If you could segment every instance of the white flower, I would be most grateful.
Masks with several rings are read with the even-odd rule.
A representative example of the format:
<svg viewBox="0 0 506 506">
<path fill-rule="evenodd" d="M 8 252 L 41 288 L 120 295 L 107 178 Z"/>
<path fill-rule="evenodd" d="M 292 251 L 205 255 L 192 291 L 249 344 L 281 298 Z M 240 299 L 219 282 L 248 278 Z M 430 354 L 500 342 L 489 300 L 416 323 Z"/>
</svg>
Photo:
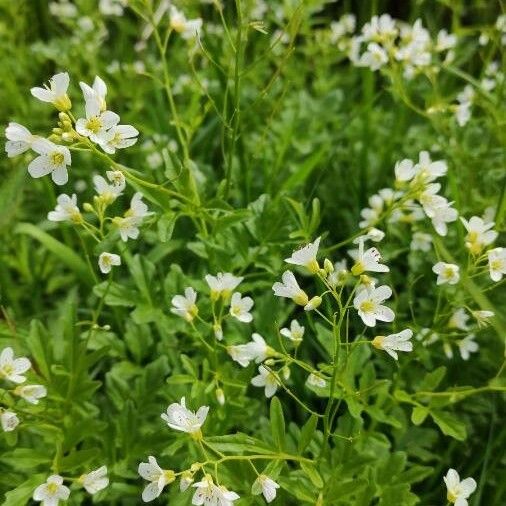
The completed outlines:
<svg viewBox="0 0 506 506">
<path fill-rule="evenodd" d="M 279 333 L 295 343 L 300 343 L 304 337 L 305 328 L 299 324 L 297 320 L 293 319 L 290 325 L 290 329 L 286 328 L 282 328 Z"/>
<path fill-rule="evenodd" d="M 28 402 L 35 405 L 39 403 L 39 399 L 46 397 L 47 393 L 46 388 L 42 385 L 26 385 L 22 386 L 15 387 L 14 394 L 15 394 L 21 397 Z"/>
<path fill-rule="evenodd" d="M 412 180 L 415 175 L 417 170 L 412 160 L 408 159 L 403 160 L 396 163 L 394 168 L 396 180 L 401 182 L 408 181 Z"/>
<path fill-rule="evenodd" d="M 92 88 L 87 84 L 83 82 L 79 83 L 84 96 L 85 102 L 92 101 L 96 101 L 99 105 L 101 111 L 105 111 L 107 107 L 106 106 L 106 101 L 107 87 L 104 81 L 98 76 L 96 76 Z"/>
<path fill-rule="evenodd" d="M 192 485 L 196 488 L 196 490 L 192 498 L 192 505 L 199 506 L 205 505 L 206 506 L 232 506 L 235 500 L 239 499 L 239 495 L 232 491 L 227 490 L 224 486 L 219 486 L 214 484 L 211 475 L 206 474 L 202 480 Z"/>
<path fill-rule="evenodd" d="M 447 227 L 446 223 L 455 221 L 458 216 L 458 212 L 452 208 L 450 203 L 446 202 L 442 205 L 438 206 L 434 208 L 431 218 L 432 223 L 437 233 L 442 236 L 447 236 Z"/>
<path fill-rule="evenodd" d="M 192 473 L 188 471 L 184 471 L 181 476 L 179 486 L 180 492 L 182 492 L 186 491 L 193 482 L 194 480 L 193 475 Z"/>
<path fill-rule="evenodd" d="M 389 269 L 386 265 L 380 264 L 381 258 L 379 251 L 375 248 L 370 248 L 364 252 L 364 242 L 362 239 L 359 243 L 358 253 L 356 262 L 351 269 L 352 274 L 356 276 L 363 274 L 365 272 L 389 272 Z"/>
<path fill-rule="evenodd" d="M 469 360 L 470 354 L 478 351 L 479 345 L 475 341 L 475 336 L 471 334 L 463 339 L 458 341 L 457 343 L 462 360 Z"/>
<path fill-rule="evenodd" d="M 268 398 L 272 397 L 276 393 L 278 386 L 278 381 L 277 377 L 275 373 L 270 371 L 264 366 L 260 365 L 258 369 L 259 374 L 251 379 L 251 384 L 257 387 L 264 387 L 265 392 L 265 396 Z"/>
<path fill-rule="evenodd" d="M 227 272 L 225 273 L 218 272 L 216 276 L 209 275 L 209 274 L 204 277 L 209 286 L 211 291 L 211 298 L 216 301 L 220 296 L 224 299 L 228 298 L 235 288 L 243 281 L 244 277 L 237 277 L 232 274 Z"/>
<path fill-rule="evenodd" d="M 313 373 L 310 373 L 306 381 L 307 385 L 314 386 L 312 387 L 324 388 L 327 386 L 327 382 L 324 378 Z"/>
<path fill-rule="evenodd" d="M 0 422 L 3 432 L 10 432 L 15 430 L 19 423 L 19 419 L 15 413 L 11 411 L 6 411 L 0 410 Z"/>
<path fill-rule="evenodd" d="M 252 314 L 249 312 L 253 306 L 254 302 L 252 298 L 248 297 L 244 297 L 238 292 L 234 292 L 231 299 L 230 309 L 229 312 L 231 316 L 244 323 L 252 322 L 253 318 Z"/>
<path fill-rule="evenodd" d="M 354 244 L 358 244 L 362 241 L 372 240 L 374 242 L 378 242 L 382 241 L 385 236 L 384 232 L 374 227 L 372 227 L 367 230 L 366 234 L 360 236 L 353 241 Z"/>
<path fill-rule="evenodd" d="M 105 111 L 101 112 L 101 105 L 99 100 L 95 99 L 89 99 L 85 105 L 86 119 L 82 118 L 78 119 L 75 127 L 77 132 L 84 137 L 89 137 L 90 140 L 95 143 L 100 144 L 107 142 L 108 137 L 106 137 L 108 130 L 117 125 L 120 119 L 118 115 L 111 111 Z"/>
<path fill-rule="evenodd" d="M 0 353 L 0 378 L 4 378 L 14 383 L 20 384 L 26 381 L 26 377 L 22 375 L 27 372 L 31 368 L 31 363 L 29 359 L 24 357 L 14 358 L 14 353 L 12 347 L 7 347 Z"/>
<path fill-rule="evenodd" d="M 109 274 L 113 266 L 117 266 L 121 265 L 121 257 L 115 253 L 102 252 L 99 257 L 98 263 L 100 271 L 104 274 Z"/>
<path fill-rule="evenodd" d="M 380 16 L 374 15 L 369 22 L 364 25 L 362 29 L 362 33 L 365 40 L 383 40 L 392 39 L 397 36 L 398 32 L 395 21 L 389 14 L 383 14 Z"/>
<path fill-rule="evenodd" d="M 143 478 L 150 482 L 144 489 L 142 495 L 142 500 L 145 502 L 150 502 L 157 498 L 161 493 L 166 485 L 169 484 L 175 480 L 175 473 L 171 470 L 163 470 L 158 464 L 154 456 L 148 456 L 148 463 L 141 462 L 138 467 L 138 474 Z"/>
<path fill-rule="evenodd" d="M 202 25 L 202 19 L 198 18 L 190 20 L 188 20 L 182 12 L 175 7 L 176 6 L 171 5 L 170 10 L 170 27 L 175 31 L 181 35 L 183 39 L 190 39 L 194 37 L 200 37 L 200 33 Z"/>
<path fill-rule="evenodd" d="M 88 473 L 81 475 L 78 481 L 81 485 L 82 484 L 86 491 L 92 495 L 105 488 L 109 485 L 109 479 L 107 475 L 107 466 L 101 466 L 101 467 Z"/>
<path fill-rule="evenodd" d="M 466 125 L 471 117 L 471 110 L 472 102 L 464 102 L 457 105 L 455 109 L 455 116 L 458 126 L 462 127 Z"/>
<path fill-rule="evenodd" d="M 122 239 L 125 243 L 129 238 L 136 239 L 139 235 L 139 226 L 142 224 L 143 218 L 149 215 L 148 208 L 146 204 L 142 200 L 142 195 L 140 192 L 136 192 L 131 201 L 130 208 L 124 215 L 124 217 L 116 217 L 112 220 L 118 228 Z"/>
<path fill-rule="evenodd" d="M 26 127 L 14 122 L 10 122 L 5 130 L 5 135 L 7 139 L 5 146 L 5 151 L 8 157 L 13 157 L 23 153 L 30 149 L 33 141 L 39 137 L 32 135 Z"/>
<path fill-rule="evenodd" d="M 412 329 L 406 329 L 398 333 L 385 336 L 377 336 L 373 339 L 372 344 L 375 348 L 386 351 L 390 356 L 396 360 L 398 360 L 398 355 L 395 351 L 411 352 L 413 348 L 412 342 L 410 340 L 413 335 Z"/>
<path fill-rule="evenodd" d="M 438 262 L 433 266 L 432 271 L 438 275 L 437 280 L 437 285 L 439 285 L 447 283 L 453 285 L 458 283 L 460 279 L 459 269 L 458 265 L 441 262 Z"/>
<path fill-rule="evenodd" d="M 69 221 L 75 223 L 79 223 L 83 220 L 79 209 L 77 205 L 77 198 L 76 194 L 69 196 L 66 194 L 62 194 L 57 197 L 57 204 L 54 210 L 49 212 L 47 216 L 48 220 L 54 222 Z"/>
<path fill-rule="evenodd" d="M 447 170 L 447 166 L 445 161 L 432 161 L 429 152 L 425 151 L 421 151 L 419 154 L 419 163 L 415 166 L 417 179 L 419 178 L 428 183 L 433 181 L 438 178 L 446 174 Z"/>
<path fill-rule="evenodd" d="M 306 311 L 311 311 L 317 308 L 321 305 L 323 299 L 319 296 L 314 296 L 309 301 L 304 307 L 305 312 Z"/>
<path fill-rule="evenodd" d="M 381 305 L 381 303 L 389 298 L 392 294 L 391 288 L 385 285 L 383 285 L 377 288 L 373 286 L 363 288 L 356 296 L 354 300 L 354 306 L 365 325 L 372 327 L 376 325 L 376 320 L 386 322 L 390 322 L 394 320 L 395 316 L 394 312 L 388 307 Z"/>
<path fill-rule="evenodd" d="M 60 500 L 67 500 L 70 494 L 70 489 L 63 484 L 63 478 L 58 475 L 52 475 L 47 478 L 46 483 L 38 486 L 33 493 L 33 498 L 35 501 L 42 502 L 42 506 L 57 506 Z"/>
<path fill-rule="evenodd" d="M 51 103 L 60 111 L 65 111 L 71 109 L 71 102 L 67 94 L 68 87 L 70 82 L 69 74 L 66 72 L 55 74 L 49 81 L 49 86 L 44 85 L 44 88 L 40 87 L 35 87 L 30 90 L 33 96 L 41 101 Z"/>
<path fill-rule="evenodd" d="M 209 410 L 209 406 L 203 406 L 198 409 L 196 413 L 186 408 L 185 397 L 182 397 L 180 403 L 173 403 L 168 406 L 166 413 L 161 413 L 161 418 L 167 423 L 170 428 L 192 434 L 199 433 L 201 427 L 204 423 Z"/>
<path fill-rule="evenodd" d="M 271 502 L 276 498 L 277 490 L 281 486 L 265 474 L 260 474 L 257 478 L 253 484 L 250 492 L 254 495 L 258 495 L 263 494 L 264 497 L 267 503 Z"/>
<path fill-rule="evenodd" d="M 432 239 L 431 235 L 426 233 L 420 232 L 414 232 L 410 246 L 412 251 L 421 251 L 426 252 L 430 251 L 432 243 Z"/>
<path fill-rule="evenodd" d="M 173 297 L 171 302 L 173 307 L 171 308 L 171 312 L 176 315 L 180 316 L 189 322 L 193 320 L 198 313 L 198 309 L 196 305 L 197 296 L 197 292 L 191 287 L 186 287 L 183 295 L 177 295 Z"/>
<path fill-rule="evenodd" d="M 266 359 L 270 355 L 271 349 L 266 343 L 263 337 L 257 333 L 252 333 L 252 341 L 246 344 L 229 346 L 227 350 L 232 359 L 238 363 L 243 367 L 247 367 L 250 363 L 252 361 L 259 363 Z"/>
<path fill-rule="evenodd" d="M 493 281 L 495 282 L 499 282 L 506 273 L 506 249 L 501 247 L 488 251 L 488 261 L 490 276 Z"/>
<path fill-rule="evenodd" d="M 107 171 L 106 174 L 110 182 L 109 184 L 101 175 L 94 175 L 93 180 L 95 190 L 100 199 L 107 204 L 110 204 L 116 200 L 116 198 L 120 196 L 125 187 L 125 181 L 123 175 L 123 183 L 115 182 L 120 180 L 116 173 L 123 174 L 119 171 Z"/>
<path fill-rule="evenodd" d="M 372 42 L 367 45 L 367 50 L 361 55 L 360 59 L 356 65 L 370 68 L 370 70 L 375 71 L 379 69 L 388 62 L 388 55 L 386 51 L 378 43 Z"/>
<path fill-rule="evenodd" d="M 67 183 L 68 177 L 67 166 L 71 164 L 71 155 L 69 149 L 64 146 L 57 145 L 47 139 L 37 138 L 32 143 L 31 147 L 39 156 L 30 162 L 28 169 L 29 174 L 34 178 L 39 178 L 51 173 L 52 180 L 58 185 L 63 185 Z"/>
<path fill-rule="evenodd" d="M 328 284 L 333 288 L 335 288 L 339 285 L 344 283 L 348 275 L 346 258 L 342 260 L 337 262 L 333 265 L 333 271 L 328 274 L 327 279 Z"/>
<path fill-rule="evenodd" d="M 114 154 L 117 149 L 123 149 L 134 145 L 138 139 L 139 131 L 131 125 L 123 125 L 119 124 L 111 127 L 102 137 L 101 146 L 104 151 L 110 154 Z"/>
<path fill-rule="evenodd" d="M 291 271 L 285 271 L 282 276 L 282 283 L 278 282 L 274 283 L 272 287 L 275 295 L 281 297 L 290 298 L 297 304 L 304 306 L 308 303 L 309 300 L 307 294 L 300 288 L 294 275 Z"/>
<path fill-rule="evenodd" d="M 487 310 L 478 310 L 476 311 L 472 311 L 472 315 L 476 320 L 478 324 L 479 328 L 480 327 L 488 325 L 488 320 L 496 315 L 495 314 L 495 313 L 491 311 Z"/>
<path fill-rule="evenodd" d="M 454 48 L 457 42 L 457 38 L 454 34 L 450 34 L 444 29 L 438 31 L 436 44 L 435 49 L 436 51 L 441 52 Z"/>
<path fill-rule="evenodd" d="M 472 216 L 469 221 L 461 217 L 461 220 L 467 232 L 466 241 L 466 247 L 475 255 L 479 255 L 483 249 L 485 247 L 493 243 L 499 234 L 495 231 L 490 229 L 494 228 L 495 222 L 490 222 L 486 223 L 483 219 L 477 216 Z"/>
<path fill-rule="evenodd" d="M 458 472 L 453 469 L 449 469 L 444 479 L 445 484 L 447 488 L 447 500 L 451 503 L 457 506 L 468 506 L 467 498 L 475 491 L 477 484 L 473 478 L 469 477 L 461 481 Z"/>
<path fill-rule="evenodd" d="M 448 325 L 449 328 L 453 328 L 461 330 L 468 330 L 468 325 L 467 323 L 470 317 L 467 313 L 464 308 L 458 308 L 452 315 L 449 320 Z"/>
<path fill-rule="evenodd" d="M 320 240 L 319 236 L 314 242 L 310 243 L 294 252 L 291 257 L 285 259 L 285 262 L 295 265 L 306 267 L 310 272 L 314 274 L 319 272 L 319 267 L 318 262 L 316 258 L 318 251 Z"/>
</svg>

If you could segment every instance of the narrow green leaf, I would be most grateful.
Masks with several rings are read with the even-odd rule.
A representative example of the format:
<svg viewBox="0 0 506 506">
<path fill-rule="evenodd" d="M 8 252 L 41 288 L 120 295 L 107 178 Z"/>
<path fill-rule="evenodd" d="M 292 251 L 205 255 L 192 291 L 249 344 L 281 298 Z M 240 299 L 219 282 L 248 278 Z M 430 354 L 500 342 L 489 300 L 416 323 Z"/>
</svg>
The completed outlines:
<svg viewBox="0 0 506 506">
<path fill-rule="evenodd" d="M 280 450 L 284 448 L 285 436 L 285 424 L 282 406 L 278 398 L 276 396 L 272 398 L 270 405 L 270 415 L 271 429 L 273 438 L 276 445 Z"/>
<path fill-rule="evenodd" d="M 318 421 L 318 417 L 315 415 L 313 413 L 304 425 L 301 430 L 300 437 L 298 443 L 298 452 L 301 453 L 304 451 L 311 441 L 315 433 Z"/>
</svg>

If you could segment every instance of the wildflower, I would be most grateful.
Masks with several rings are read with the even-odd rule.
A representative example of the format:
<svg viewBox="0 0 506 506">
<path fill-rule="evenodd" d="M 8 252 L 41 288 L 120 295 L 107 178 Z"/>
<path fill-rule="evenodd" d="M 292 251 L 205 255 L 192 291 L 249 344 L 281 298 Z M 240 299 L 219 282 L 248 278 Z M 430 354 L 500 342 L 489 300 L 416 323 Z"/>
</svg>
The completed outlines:
<svg viewBox="0 0 506 506">
<path fill-rule="evenodd" d="M 452 264 L 442 262 L 438 262 L 433 266 L 432 271 L 438 275 L 437 280 L 437 285 L 439 285 L 447 283 L 453 285 L 458 283 L 460 279 L 459 266 Z"/>
<path fill-rule="evenodd" d="M 387 272 L 390 270 L 386 265 L 380 264 L 381 258 L 379 251 L 375 248 L 370 248 L 364 252 L 364 242 L 363 240 L 359 242 L 359 248 L 358 253 L 357 260 L 355 264 L 351 269 L 352 275 L 358 276 L 362 274 L 367 271 L 374 272 Z"/>
<path fill-rule="evenodd" d="M 357 66 L 368 67 L 371 71 L 375 71 L 379 69 L 388 62 L 388 56 L 386 51 L 378 43 L 372 42 L 367 45 L 367 49 L 361 56 Z"/>
<path fill-rule="evenodd" d="M 220 341 L 223 339 L 223 331 L 222 327 L 219 323 L 215 323 L 214 325 L 213 323 L 213 330 L 215 338 Z"/>
<path fill-rule="evenodd" d="M 429 183 L 442 176 L 446 174 L 447 170 L 447 166 L 445 161 L 432 161 L 430 155 L 427 151 L 421 151 L 419 154 L 419 160 L 417 165 L 415 166 L 416 170 L 416 177 L 424 181 L 425 183 Z"/>
<path fill-rule="evenodd" d="M 108 130 L 117 125 L 120 119 L 118 115 L 111 111 L 101 111 L 101 104 L 99 100 L 95 99 L 86 100 L 85 108 L 86 118 L 79 118 L 76 123 L 76 131 L 81 135 L 88 138 L 93 142 L 99 144 L 105 143 L 108 138 L 106 134 Z"/>
<path fill-rule="evenodd" d="M 447 227 L 446 223 L 455 221 L 458 216 L 458 212 L 452 208 L 450 203 L 446 202 L 441 205 L 434 208 L 431 218 L 432 223 L 437 233 L 442 236 L 447 236 Z"/>
<path fill-rule="evenodd" d="M 175 31 L 181 35 L 183 39 L 187 40 L 196 37 L 200 37 L 200 32 L 202 25 L 202 18 L 187 20 L 186 16 L 179 10 L 175 6 L 171 5 L 170 10 L 170 27 Z"/>
<path fill-rule="evenodd" d="M 254 495 L 258 495 L 263 494 L 264 497 L 267 503 L 271 502 L 276 498 L 277 490 L 281 486 L 265 474 L 260 474 L 257 478 L 253 484 L 250 492 Z"/>
<path fill-rule="evenodd" d="M 106 104 L 105 98 L 107 93 L 107 87 L 105 82 L 98 76 L 96 76 L 93 83 L 92 87 L 87 84 L 83 82 L 79 83 L 84 96 L 85 102 L 94 101 L 98 103 L 101 113 L 107 109 Z"/>
<path fill-rule="evenodd" d="M 328 274 L 327 278 L 327 282 L 334 290 L 338 286 L 345 283 L 346 279 L 348 275 L 347 266 L 346 260 L 344 259 L 335 263 L 333 267 L 333 271 Z"/>
<path fill-rule="evenodd" d="M 67 94 L 68 87 L 70 82 L 69 74 L 66 72 L 55 74 L 49 81 L 49 86 L 31 88 L 31 94 L 40 101 L 51 103 L 60 111 L 68 111 L 71 107 L 71 102 Z"/>
<path fill-rule="evenodd" d="M 39 399 L 46 397 L 47 393 L 46 388 L 42 385 L 25 385 L 23 386 L 19 386 L 15 388 L 13 393 L 21 397 L 28 402 L 35 405 L 39 403 Z"/>
<path fill-rule="evenodd" d="M 113 154 L 115 153 L 117 149 L 123 149 L 134 145 L 138 139 L 139 131 L 131 125 L 113 125 L 103 136 L 100 144 L 102 148 L 106 153 Z"/>
<path fill-rule="evenodd" d="M 473 478 L 469 477 L 461 481 L 458 472 L 453 469 L 449 469 L 444 479 L 445 484 L 447 488 L 447 500 L 451 503 L 457 506 L 468 506 L 467 498 L 475 491 L 477 484 Z"/>
<path fill-rule="evenodd" d="M 70 494 L 70 489 L 63 484 L 63 478 L 58 475 L 52 475 L 47 478 L 46 483 L 39 485 L 35 490 L 33 494 L 33 498 L 35 501 L 42 502 L 42 506 L 57 506 L 60 500 L 67 500 Z"/>
<path fill-rule="evenodd" d="M 26 381 L 26 377 L 22 375 L 27 372 L 31 368 L 31 363 L 29 359 L 24 357 L 14 358 L 14 353 L 12 347 L 7 347 L 0 353 L 0 378 L 4 378 L 14 383 L 20 384 Z"/>
<path fill-rule="evenodd" d="M 272 397 L 276 393 L 278 386 L 278 381 L 277 377 L 275 373 L 270 371 L 264 366 L 260 365 L 258 369 L 259 374 L 251 379 L 251 384 L 258 387 L 264 387 L 265 392 L 265 396 L 268 398 Z"/>
<path fill-rule="evenodd" d="M 483 249 L 485 247 L 493 243 L 499 234 L 495 231 L 490 229 L 494 228 L 495 223 L 493 222 L 486 223 L 481 217 L 474 216 L 468 221 L 461 217 L 461 220 L 467 232 L 466 241 L 466 247 L 470 250 L 473 255 L 479 255 Z"/>
<path fill-rule="evenodd" d="M 130 209 L 125 213 L 123 218 L 119 217 L 115 217 L 113 220 L 119 230 L 121 238 L 124 242 L 127 242 L 129 238 L 136 239 L 139 235 L 139 229 L 144 217 L 148 216 L 149 214 L 147 205 L 142 201 L 142 195 L 140 192 L 136 192 L 131 200 Z"/>
<path fill-rule="evenodd" d="M 194 480 L 193 475 L 192 473 L 188 471 L 184 471 L 181 476 L 179 486 L 180 492 L 182 492 L 186 491 L 193 482 Z"/>
<path fill-rule="evenodd" d="M 364 242 L 368 240 L 372 240 L 374 242 L 378 242 L 382 241 L 385 236 L 384 232 L 374 227 L 370 227 L 365 234 L 358 237 L 352 242 L 355 244 L 360 244 L 360 242 Z"/>
<path fill-rule="evenodd" d="M 11 411 L 4 411 L 0 409 L 0 422 L 3 432 L 10 432 L 15 430 L 19 423 L 19 419 L 15 413 Z"/>
<path fill-rule="evenodd" d="M 243 367 L 247 367 L 252 360 L 258 363 L 263 361 L 272 353 L 272 349 L 267 345 L 263 337 L 257 333 L 252 333 L 252 341 L 246 344 L 229 346 L 227 350 L 232 359 L 238 363 Z"/>
<path fill-rule="evenodd" d="M 320 268 L 318 262 L 316 258 L 318 251 L 320 240 L 319 236 L 314 242 L 310 243 L 303 247 L 293 253 L 291 257 L 285 259 L 285 262 L 291 264 L 305 267 L 313 274 L 319 273 Z"/>
<path fill-rule="evenodd" d="M 296 344 L 299 344 L 302 340 L 305 332 L 305 328 L 299 324 L 297 320 L 293 319 L 290 324 L 290 329 L 286 328 L 282 328 L 279 333 Z"/>
<path fill-rule="evenodd" d="M 389 298 L 392 294 L 391 288 L 385 285 L 383 285 L 377 288 L 373 286 L 363 288 L 355 297 L 354 302 L 354 306 L 365 325 L 372 327 L 376 325 L 376 320 L 387 322 L 390 322 L 394 320 L 395 316 L 394 312 L 388 307 L 381 305 L 381 303 Z"/>
<path fill-rule="evenodd" d="M 457 343 L 462 360 L 469 360 L 470 354 L 478 351 L 479 345 L 475 341 L 475 336 L 471 334 L 463 339 L 458 341 Z"/>
<path fill-rule="evenodd" d="M 143 478 L 150 482 L 144 489 L 142 493 L 142 500 L 145 502 L 149 502 L 159 497 L 166 485 L 172 483 L 175 479 L 175 473 L 171 470 L 165 470 L 160 467 L 154 456 L 148 456 L 148 463 L 141 462 L 138 467 L 138 474 Z"/>
<path fill-rule="evenodd" d="M 363 26 L 362 33 L 365 40 L 385 41 L 396 37 L 398 32 L 394 19 L 388 14 L 383 14 L 380 16 L 374 15 L 370 21 Z"/>
<path fill-rule="evenodd" d="M 325 379 L 313 373 L 310 373 L 306 381 L 307 385 L 314 386 L 312 387 L 324 388 L 328 385 Z"/>
<path fill-rule="evenodd" d="M 461 330 L 466 330 L 469 328 L 467 323 L 469 319 L 469 315 L 466 312 L 464 308 L 458 308 L 452 315 L 449 320 L 448 325 L 449 328 L 453 328 Z"/>
<path fill-rule="evenodd" d="M 406 182 L 412 180 L 415 175 L 417 171 L 416 167 L 412 160 L 408 159 L 404 159 L 404 160 L 396 162 L 394 170 L 395 174 L 396 180 L 400 182 Z"/>
<path fill-rule="evenodd" d="M 238 320 L 245 323 L 251 322 L 253 318 L 252 314 L 249 312 L 254 305 L 254 301 L 249 297 L 242 297 L 239 292 L 234 292 L 232 296 L 229 313 Z"/>
<path fill-rule="evenodd" d="M 83 219 L 79 209 L 77 206 L 77 198 L 76 194 L 69 196 L 66 194 L 62 194 L 57 197 L 57 204 L 54 210 L 49 212 L 47 216 L 48 220 L 54 222 L 69 221 L 75 223 L 81 223 Z"/>
<path fill-rule="evenodd" d="M 196 305 L 197 293 L 192 287 L 186 287 L 183 295 L 177 295 L 173 297 L 171 302 L 173 306 L 171 309 L 172 313 L 182 317 L 187 321 L 190 322 L 196 317 L 198 313 L 198 309 Z"/>
<path fill-rule="evenodd" d="M 112 266 L 117 266 L 121 265 L 121 257 L 115 253 L 102 252 L 99 257 L 98 263 L 100 270 L 103 274 L 107 274 L 111 272 Z"/>
<path fill-rule="evenodd" d="M 101 202 L 103 202 L 108 205 L 114 202 L 116 198 L 120 196 L 125 187 L 125 183 L 121 184 L 116 184 L 113 182 L 108 183 L 103 177 L 99 175 L 95 175 L 93 178 L 94 187 L 97 194 Z M 113 172 L 108 170 L 106 175 L 111 182 L 111 178 L 116 176 L 108 176 Z"/>
<path fill-rule="evenodd" d="M 100 0 L 99 4 L 99 8 L 100 12 L 104 15 L 115 16 L 122 16 L 124 9 L 127 4 L 127 0 Z"/>
<path fill-rule="evenodd" d="M 494 317 L 495 313 L 491 311 L 485 310 L 480 310 L 476 311 L 472 311 L 472 315 L 476 320 L 478 324 L 479 328 L 480 327 L 488 325 L 488 320 L 493 317 Z"/>
<path fill-rule="evenodd" d="M 398 360 L 398 355 L 396 351 L 412 352 L 413 346 L 410 340 L 414 334 L 411 329 L 406 329 L 398 333 L 385 336 L 377 336 L 372 340 L 372 344 L 375 348 L 386 351 L 390 356 L 396 360 Z"/>
<path fill-rule="evenodd" d="M 89 493 L 93 495 L 99 491 L 105 489 L 109 484 L 109 479 L 107 475 L 107 466 L 101 466 L 101 467 L 86 474 L 81 475 L 78 481 L 85 489 Z"/>
<path fill-rule="evenodd" d="M 272 287 L 275 295 L 280 297 L 291 298 L 296 304 L 304 306 L 308 303 L 309 300 L 307 294 L 300 288 L 294 275 L 291 271 L 285 271 L 282 276 L 282 283 L 278 282 L 274 283 Z"/>
<path fill-rule="evenodd" d="M 198 409 L 196 413 L 186 408 L 185 397 L 182 397 L 180 403 L 173 403 L 168 406 L 166 413 L 161 413 L 161 418 L 167 423 L 170 428 L 191 434 L 196 434 L 200 433 L 200 429 L 205 421 L 209 410 L 209 406 L 203 406 Z"/>
<path fill-rule="evenodd" d="M 220 298 L 227 299 L 236 287 L 243 281 L 244 277 L 237 277 L 232 274 L 227 272 L 223 273 L 219 272 L 216 276 L 209 275 L 209 274 L 204 277 L 209 286 L 211 291 L 211 299 L 216 300 Z"/>
<path fill-rule="evenodd" d="M 106 175 L 112 185 L 123 191 L 126 185 L 126 180 L 124 175 L 122 171 L 118 170 L 113 170 L 109 171 L 106 171 Z"/>
<path fill-rule="evenodd" d="M 491 279 L 495 282 L 499 282 L 506 273 L 506 249 L 501 247 L 488 251 L 488 259 L 489 271 Z"/>
<path fill-rule="evenodd" d="M 432 242 L 432 238 L 430 234 L 428 234 L 421 232 L 414 232 L 410 246 L 411 251 L 421 251 L 426 252 L 430 251 Z"/>
<path fill-rule="evenodd" d="M 223 486 L 215 485 L 210 475 L 206 474 L 202 480 L 202 481 L 192 484 L 197 489 L 192 498 L 192 505 L 198 506 L 202 505 L 225 506 L 231 506 L 235 500 L 239 499 L 239 495 L 236 493 L 228 490 Z"/>
<path fill-rule="evenodd" d="M 5 135 L 7 139 L 5 146 L 5 151 L 8 157 L 13 157 L 23 153 L 30 149 L 33 141 L 39 137 L 32 135 L 26 127 L 14 122 L 10 122 L 5 130 Z"/>
<path fill-rule="evenodd" d="M 438 52 L 442 52 L 454 48 L 457 42 L 457 38 L 454 34 L 450 34 L 444 29 L 438 31 L 436 44 L 435 49 Z"/>
<path fill-rule="evenodd" d="M 28 167 L 28 171 L 33 178 L 39 178 L 51 173 L 52 180 L 58 185 L 63 185 L 67 183 L 68 177 L 67 166 L 71 164 L 71 155 L 69 149 L 64 146 L 57 145 L 46 139 L 38 138 L 32 141 L 31 148 L 39 155 L 35 159 L 31 161 Z"/>
<path fill-rule="evenodd" d="M 225 395 L 223 389 L 219 388 L 217 390 L 216 388 L 215 395 L 217 400 L 220 405 L 223 406 L 225 403 Z"/>
</svg>

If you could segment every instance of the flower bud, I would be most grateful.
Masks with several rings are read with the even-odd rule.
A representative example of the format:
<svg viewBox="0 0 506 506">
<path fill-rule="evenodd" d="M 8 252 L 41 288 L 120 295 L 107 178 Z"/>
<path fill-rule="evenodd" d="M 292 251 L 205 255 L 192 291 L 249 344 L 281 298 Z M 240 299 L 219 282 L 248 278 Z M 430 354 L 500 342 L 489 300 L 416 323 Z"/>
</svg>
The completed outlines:
<svg viewBox="0 0 506 506">
<path fill-rule="evenodd" d="M 322 298 L 319 296 L 314 296 L 304 307 L 305 312 L 306 311 L 310 311 L 315 309 L 319 307 L 322 302 Z"/>
<path fill-rule="evenodd" d="M 219 404 L 222 406 L 225 404 L 225 396 L 224 392 L 221 388 L 217 388 L 215 392 L 216 398 Z"/>
<path fill-rule="evenodd" d="M 334 271 L 334 267 L 331 261 L 327 258 L 325 258 L 324 263 L 324 269 L 327 274 L 331 273 Z"/>
<path fill-rule="evenodd" d="M 83 210 L 87 212 L 92 212 L 94 211 L 94 207 L 90 203 L 86 202 L 83 205 Z"/>
</svg>

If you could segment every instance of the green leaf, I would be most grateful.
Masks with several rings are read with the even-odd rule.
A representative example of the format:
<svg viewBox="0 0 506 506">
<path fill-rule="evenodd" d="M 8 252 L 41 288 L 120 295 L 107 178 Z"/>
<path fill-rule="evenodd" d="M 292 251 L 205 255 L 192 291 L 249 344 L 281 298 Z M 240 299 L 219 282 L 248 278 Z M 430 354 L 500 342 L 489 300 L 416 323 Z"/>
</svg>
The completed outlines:
<svg viewBox="0 0 506 506">
<path fill-rule="evenodd" d="M 322 479 L 319 473 L 314 465 L 304 462 L 300 462 L 301 468 L 310 479 L 314 486 L 318 488 L 318 489 L 322 488 L 324 484 Z"/>
<path fill-rule="evenodd" d="M 422 381 L 420 386 L 420 390 L 425 391 L 434 391 L 438 387 L 440 383 L 443 379 L 446 373 L 447 369 L 445 366 L 441 366 L 426 375 Z"/>
<path fill-rule="evenodd" d="M 464 441 L 467 436 L 466 427 L 464 423 L 459 420 L 456 416 L 448 412 L 437 410 L 432 410 L 430 413 L 434 421 L 439 427 L 444 434 L 452 437 L 460 441 Z"/>
<path fill-rule="evenodd" d="M 304 425 L 301 430 L 299 439 L 298 444 L 298 451 L 301 455 L 303 451 L 304 451 L 311 441 L 315 433 L 318 422 L 318 417 L 315 415 L 313 413 Z"/>
<path fill-rule="evenodd" d="M 271 430 L 274 442 L 278 449 L 283 449 L 285 440 L 285 424 L 282 406 L 278 398 L 274 396 L 271 401 L 270 406 L 270 416 Z"/>
<path fill-rule="evenodd" d="M 47 475 L 43 474 L 37 474 L 39 475 L 34 475 L 17 487 L 15 489 L 11 490 L 5 494 L 5 500 L 2 504 L 2 506 L 21 506 L 25 505 L 29 501 L 33 494 L 35 488 L 39 485 L 45 482 Z"/>
<path fill-rule="evenodd" d="M 414 425 L 421 425 L 429 414 L 429 410 L 426 407 L 422 406 L 415 406 L 412 411 L 411 420 Z"/>
<path fill-rule="evenodd" d="M 94 281 L 94 277 L 84 260 L 69 247 L 63 244 L 36 226 L 30 223 L 21 223 L 15 227 L 15 233 L 28 235 L 39 242 L 48 250 L 58 257 L 60 261 L 69 267 L 80 279 L 83 283 L 89 286 L 93 285 Z"/>
<path fill-rule="evenodd" d="M 0 188 L 0 229 L 10 224 L 21 196 L 22 194 L 22 189 L 26 180 L 26 171 L 22 170 L 18 170 L 14 169 L 3 182 Z"/>
</svg>

